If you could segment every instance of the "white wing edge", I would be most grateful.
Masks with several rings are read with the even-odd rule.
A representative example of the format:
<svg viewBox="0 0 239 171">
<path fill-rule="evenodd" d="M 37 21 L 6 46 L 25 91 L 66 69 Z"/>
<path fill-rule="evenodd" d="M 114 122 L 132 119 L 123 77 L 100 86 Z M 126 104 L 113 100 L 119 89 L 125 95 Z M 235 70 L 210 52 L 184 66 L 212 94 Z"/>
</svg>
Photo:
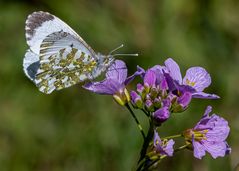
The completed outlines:
<svg viewBox="0 0 239 171">
<path fill-rule="evenodd" d="M 34 72 L 37 73 L 34 71 L 37 71 L 37 66 L 39 66 L 39 57 L 38 55 L 34 53 L 29 49 L 25 54 L 25 56 L 23 60 L 23 69 L 25 74 L 30 80 L 34 82 Z"/>
<path fill-rule="evenodd" d="M 37 54 L 39 54 L 40 48 L 40 46 L 42 42 L 46 37 L 47 36 L 55 32 L 63 31 L 69 33 L 74 36 L 86 46 L 89 50 L 94 52 L 92 49 L 73 29 L 60 19 L 57 17 L 47 12 L 39 11 L 38 12 L 34 12 L 27 17 L 26 24 L 25 26 L 27 43 L 32 51 Z"/>
</svg>

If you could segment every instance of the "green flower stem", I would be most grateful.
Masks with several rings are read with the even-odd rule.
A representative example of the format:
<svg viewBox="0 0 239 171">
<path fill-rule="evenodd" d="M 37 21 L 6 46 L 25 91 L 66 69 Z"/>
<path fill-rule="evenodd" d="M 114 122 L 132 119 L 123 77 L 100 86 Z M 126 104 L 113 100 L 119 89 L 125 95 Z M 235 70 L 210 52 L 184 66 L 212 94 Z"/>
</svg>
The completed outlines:
<svg viewBox="0 0 239 171">
<path fill-rule="evenodd" d="M 145 157 L 144 159 L 139 162 L 138 165 L 137 170 L 135 171 L 140 171 L 143 166 L 145 165 L 146 159 Z"/>
<path fill-rule="evenodd" d="M 178 135 L 174 135 L 162 138 L 163 139 L 171 139 L 175 138 L 182 137 L 182 134 L 176 134 Z"/>
<path fill-rule="evenodd" d="M 189 144 L 186 144 L 174 150 L 176 152 L 183 150 L 189 146 Z"/>
<path fill-rule="evenodd" d="M 151 162 L 153 163 L 151 163 L 142 169 L 144 170 L 145 170 L 145 171 L 150 169 L 150 167 L 151 167 L 156 163 L 167 157 L 167 155 L 164 155 L 160 157 L 153 161 Z"/>
<path fill-rule="evenodd" d="M 152 140 L 154 133 L 154 126 L 152 121 L 150 117 L 149 121 L 149 125 L 150 123 L 147 135 L 145 139 L 140 153 L 140 157 L 138 161 L 138 165 L 139 165 L 137 169 L 137 171 L 140 171 L 141 169 L 145 164 L 145 162 L 144 162 L 141 164 L 140 164 L 142 160 L 143 160 L 145 159 L 146 161 L 145 156 L 146 158 L 147 149 L 151 140 Z"/>
<path fill-rule="evenodd" d="M 145 114 L 145 115 L 149 117 L 150 115 L 145 109 L 141 109 Z"/>
<path fill-rule="evenodd" d="M 135 121 L 142 135 L 144 140 L 145 140 L 146 137 L 142 127 L 139 121 L 134 113 L 128 103 L 126 104 L 125 105 L 131 114 Z"/>
</svg>

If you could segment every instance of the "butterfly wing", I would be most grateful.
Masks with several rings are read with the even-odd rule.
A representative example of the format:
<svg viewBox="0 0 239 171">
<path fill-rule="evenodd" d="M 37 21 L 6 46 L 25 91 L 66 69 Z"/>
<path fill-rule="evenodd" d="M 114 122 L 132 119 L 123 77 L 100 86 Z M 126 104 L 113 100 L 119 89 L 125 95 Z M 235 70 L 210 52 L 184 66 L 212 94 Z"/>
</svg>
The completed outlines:
<svg viewBox="0 0 239 171">
<path fill-rule="evenodd" d="M 58 18 L 46 12 L 39 11 L 41 12 L 35 12 L 28 16 L 26 23 L 26 35 L 27 43 L 30 48 L 26 53 L 24 58 L 23 65 L 25 74 L 39 87 L 39 90 L 45 93 L 50 93 L 56 89 L 58 90 L 63 88 L 68 87 L 84 80 L 93 78 L 91 71 L 97 66 L 96 59 L 97 56 L 90 46 L 72 29 L 66 24 Z"/>
<path fill-rule="evenodd" d="M 51 93 L 54 89 L 59 90 L 73 85 L 77 83 L 85 80 L 95 78 L 92 74 L 93 70 L 97 67 L 97 61 L 93 54 L 91 54 L 89 50 L 80 42 L 72 35 L 68 33 L 60 31 L 61 32 L 56 32 L 51 34 L 44 39 L 42 43 L 40 48 L 39 67 L 35 76 L 35 82 L 39 89 L 41 91 L 45 93 Z"/>
<path fill-rule="evenodd" d="M 24 58 L 23 63 L 23 68 L 26 75 L 30 80 L 34 81 L 35 77 L 36 74 L 39 67 L 39 55 L 36 54 L 30 50 L 27 50 L 27 51 Z"/>
<path fill-rule="evenodd" d="M 55 32 L 57 32 L 61 31 L 66 32 L 78 38 L 88 49 L 94 53 L 92 49 L 73 29 L 64 22 L 57 17 L 47 12 L 39 11 L 38 12 L 34 12 L 28 16 L 26 21 L 25 28 L 26 32 L 25 36 L 26 36 L 27 43 L 32 51 L 33 52 L 37 54 L 39 54 L 40 46 L 42 42 L 46 37 L 47 36 Z"/>
</svg>

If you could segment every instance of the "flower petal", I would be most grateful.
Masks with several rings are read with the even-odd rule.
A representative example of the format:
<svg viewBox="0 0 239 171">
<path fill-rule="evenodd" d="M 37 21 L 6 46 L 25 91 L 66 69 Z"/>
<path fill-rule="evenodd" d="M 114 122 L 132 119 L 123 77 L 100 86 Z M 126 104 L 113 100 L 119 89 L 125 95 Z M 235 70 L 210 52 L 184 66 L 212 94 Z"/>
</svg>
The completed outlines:
<svg viewBox="0 0 239 171">
<path fill-rule="evenodd" d="M 105 80 L 100 82 L 95 82 L 86 84 L 83 86 L 82 87 L 88 90 L 98 94 L 105 94 L 112 95 L 114 94 L 124 87 L 124 85 L 117 82 L 117 81 L 110 79 Z"/>
<path fill-rule="evenodd" d="M 175 90 L 177 90 L 177 89 L 179 85 L 175 85 L 179 83 L 176 83 L 173 79 L 168 73 L 164 73 L 165 80 L 166 80 L 169 91 L 171 91 L 171 92 Z"/>
<path fill-rule="evenodd" d="M 165 79 L 164 75 L 162 75 L 162 79 L 161 77 L 159 82 L 159 77 L 157 77 L 156 82 L 157 86 L 158 84 L 160 88 L 162 90 L 168 90 L 168 86 L 166 78 Z"/>
<path fill-rule="evenodd" d="M 225 141 L 228 136 L 230 131 L 230 126 L 229 128 L 228 123 L 225 119 L 214 114 L 213 114 L 207 124 L 208 125 L 212 125 L 210 126 L 214 128 L 212 129 L 211 129 L 206 133 L 207 141 Z"/>
<path fill-rule="evenodd" d="M 153 141 L 156 152 L 157 152 L 163 155 L 172 156 L 174 151 L 173 146 L 175 142 L 173 141 L 175 140 L 170 139 L 170 140 L 164 143 L 162 143 L 162 142 L 157 132 L 158 131 L 154 131 L 154 139 Z"/>
<path fill-rule="evenodd" d="M 142 104 L 141 96 L 136 93 L 135 91 L 131 91 L 130 93 L 131 101 L 135 106 L 137 104 L 135 103 L 141 102 Z"/>
<path fill-rule="evenodd" d="M 229 146 L 227 142 L 225 142 L 226 144 L 227 149 L 226 150 L 226 155 L 230 154 L 232 150 Z"/>
<path fill-rule="evenodd" d="M 202 92 L 194 92 L 192 95 L 193 98 L 208 99 L 218 99 L 221 98 L 217 95 L 213 94 L 209 94 Z"/>
<path fill-rule="evenodd" d="M 140 73 L 140 76 L 144 77 L 145 73 L 145 71 L 142 67 L 138 66 L 137 67 L 137 71 L 136 72 Z"/>
<path fill-rule="evenodd" d="M 207 106 L 207 107 L 204 113 L 203 117 L 209 117 L 209 113 L 210 114 L 212 110 L 212 106 Z"/>
<path fill-rule="evenodd" d="M 142 68 L 138 66 L 137 67 L 137 71 L 132 75 L 127 78 L 125 82 L 125 85 L 129 84 L 136 76 L 141 76 L 143 78 L 145 74 L 145 70 Z"/>
<path fill-rule="evenodd" d="M 218 157 L 224 157 L 226 154 L 228 150 L 228 147 L 226 142 L 204 142 L 203 145 L 206 150 L 206 151 L 210 153 L 214 159 Z"/>
<path fill-rule="evenodd" d="M 166 106 L 164 107 L 163 107 L 155 111 L 153 114 L 154 119 L 158 122 L 161 123 L 167 120 L 170 116 L 169 108 Z"/>
<path fill-rule="evenodd" d="M 189 92 L 185 92 L 178 98 L 178 102 L 177 100 L 178 104 L 179 104 L 184 108 L 186 108 L 189 104 L 190 103 L 192 98 L 192 94 Z"/>
<path fill-rule="evenodd" d="M 173 59 L 169 58 L 164 62 L 166 67 L 167 68 L 170 75 L 174 80 L 178 81 L 179 84 L 182 84 L 182 77 L 180 69 L 178 65 Z"/>
<path fill-rule="evenodd" d="M 165 151 L 166 155 L 171 156 L 173 156 L 173 152 L 174 152 L 173 146 L 175 143 L 175 141 L 171 139 L 167 142 L 166 148 L 165 146 L 164 149 L 164 153 Z"/>
<path fill-rule="evenodd" d="M 149 69 L 150 70 L 154 71 L 156 76 L 156 83 L 157 85 L 161 83 L 164 78 L 165 80 L 164 76 L 164 72 L 162 71 L 166 69 L 166 67 L 158 65 L 155 65 L 155 66 Z"/>
<path fill-rule="evenodd" d="M 144 84 L 148 86 L 152 86 L 155 85 L 156 81 L 156 75 L 154 71 L 150 70 L 146 71 L 146 73 L 144 77 Z"/>
<path fill-rule="evenodd" d="M 186 72 L 186 74 L 183 80 L 183 84 L 191 86 L 199 92 L 203 91 L 203 90 L 211 84 L 211 78 L 209 74 L 204 68 L 200 67 L 190 67 Z"/>
<path fill-rule="evenodd" d="M 194 157 L 199 158 L 197 159 L 202 159 L 203 155 L 204 157 L 206 153 L 205 152 L 204 146 L 199 142 L 195 141 L 193 137 L 192 141 L 193 147 Z"/>
<path fill-rule="evenodd" d="M 109 79 L 115 80 L 122 84 L 123 83 L 124 83 L 127 77 L 127 68 L 125 63 L 121 60 L 115 60 L 115 62 L 109 67 L 107 72 L 106 74 L 106 78 Z"/>
<path fill-rule="evenodd" d="M 210 112 L 211 114 L 212 108 L 211 106 L 207 106 L 206 110 L 205 110 L 204 114 L 200 120 L 194 128 L 196 130 L 212 129 L 213 129 L 214 125 L 209 125 L 208 122 L 210 121 L 211 117 L 209 116 Z"/>
<path fill-rule="evenodd" d="M 161 144 L 162 143 L 157 131 L 155 129 L 154 132 L 154 141 L 153 139 L 154 143 L 154 146 L 157 147 L 159 143 L 160 146 Z"/>
</svg>

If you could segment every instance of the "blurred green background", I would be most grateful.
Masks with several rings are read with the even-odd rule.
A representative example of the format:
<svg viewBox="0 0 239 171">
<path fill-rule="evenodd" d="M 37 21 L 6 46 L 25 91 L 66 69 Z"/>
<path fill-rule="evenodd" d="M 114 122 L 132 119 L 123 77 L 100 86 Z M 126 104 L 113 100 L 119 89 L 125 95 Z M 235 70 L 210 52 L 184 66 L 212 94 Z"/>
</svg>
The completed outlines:
<svg viewBox="0 0 239 171">
<path fill-rule="evenodd" d="M 140 57 L 120 57 L 127 62 L 130 74 L 134 72 L 137 64 L 146 68 L 158 64 L 162 64 L 167 57 L 173 57 L 180 65 L 184 74 L 188 67 L 197 65 L 205 67 L 212 75 L 212 85 L 206 91 L 220 95 L 221 99 L 215 101 L 209 100 L 194 100 L 188 110 L 183 114 L 174 115 L 160 130 L 163 135 L 175 134 L 194 125 L 202 115 L 206 106 L 210 104 L 214 107 L 214 112 L 229 120 L 231 131 L 228 141 L 232 149 L 232 154 L 224 158 L 213 159 L 208 155 L 201 160 L 194 159 L 191 152 L 187 151 L 176 154 L 176 156 L 161 163 L 160 170 L 181 171 L 225 171 L 234 170 L 239 161 L 239 77 L 239 1 L 235 0 L 193 0 L 189 1 L 183 0 L 170 1 L 164 0 L 157 1 L 133 0 L 119 0 L 115 1 L 105 0 L 92 1 L 86 0 L 70 0 L 66 1 L 52 0 L 9 0 L 0 2 L 0 171 L 82 171 L 109 170 L 114 171 L 133 170 L 137 160 L 142 142 L 141 136 L 131 116 L 125 109 L 120 107 L 108 96 L 95 95 L 82 89 L 79 85 L 47 95 L 40 93 L 33 83 L 27 79 L 22 70 L 22 61 L 27 48 L 24 27 L 27 15 L 35 11 L 41 10 L 50 12 L 69 24 L 75 30 L 79 33 L 92 48 L 105 54 L 123 42 L 126 47 L 120 50 L 124 53 L 139 53 Z M 145 118 L 141 112 L 137 113 L 146 128 Z M 134 89 L 135 85 L 131 84 L 128 89 Z"/>
</svg>

